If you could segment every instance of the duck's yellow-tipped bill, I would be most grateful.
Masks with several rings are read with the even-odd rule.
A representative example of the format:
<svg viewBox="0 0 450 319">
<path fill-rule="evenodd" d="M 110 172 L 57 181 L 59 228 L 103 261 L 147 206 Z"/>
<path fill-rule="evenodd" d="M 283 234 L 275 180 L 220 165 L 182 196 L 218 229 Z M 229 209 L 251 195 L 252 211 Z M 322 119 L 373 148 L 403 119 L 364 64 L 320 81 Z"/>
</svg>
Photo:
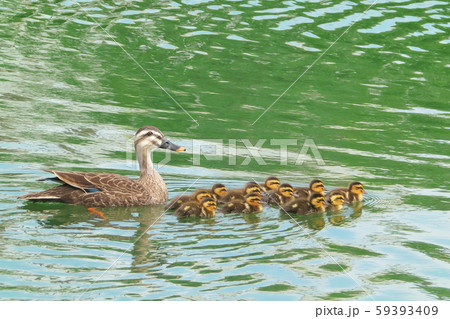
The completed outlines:
<svg viewBox="0 0 450 319">
<path fill-rule="evenodd" d="M 163 149 L 168 149 L 172 151 L 183 151 L 187 150 L 183 147 L 177 145 L 171 142 L 165 137 L 163 137 L 161 141 L 161 145 L 159 147 Z"/>
</svg>

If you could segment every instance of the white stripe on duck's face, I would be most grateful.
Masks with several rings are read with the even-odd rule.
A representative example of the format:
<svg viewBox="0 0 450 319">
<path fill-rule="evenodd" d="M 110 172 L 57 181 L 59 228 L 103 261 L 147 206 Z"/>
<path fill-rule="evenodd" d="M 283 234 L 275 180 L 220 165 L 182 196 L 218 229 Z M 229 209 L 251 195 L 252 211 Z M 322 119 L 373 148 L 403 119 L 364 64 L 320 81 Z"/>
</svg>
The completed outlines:
<svg viewBox="0 0 450 319">
<path fill-rule="evenodd" d="M 135 137 L 135 145 L 138 146 L 143 149 L 155 149 L 160 147 L 162 143 L 162 140 L 164 136 L 159 132 L 154 130 L 148 129 L 144 129 L 137 133 Z"/>
</svg>

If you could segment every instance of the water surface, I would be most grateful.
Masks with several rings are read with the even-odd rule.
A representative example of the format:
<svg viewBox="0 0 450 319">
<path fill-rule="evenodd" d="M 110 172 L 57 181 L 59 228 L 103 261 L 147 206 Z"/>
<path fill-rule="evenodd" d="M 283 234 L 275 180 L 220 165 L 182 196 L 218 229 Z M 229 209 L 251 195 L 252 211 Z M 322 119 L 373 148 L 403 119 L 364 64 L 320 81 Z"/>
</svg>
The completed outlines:
<svg viewBox="0 0 450 319">
<path fill-rule="evenodd" d="M 448 39 L 448 2 L 395 0 L 372 1 L 115 1 L 6 1 L 0 5 L 0 246 L 0 300 L 449 300 L 449 263 L 448 208 L 450 203 L 448 175 L 450 164 L 449 140 Z M 339 214 L 288 217 L 272 207 L 254 216 L 218 214 L 215 219 L 179 221 L 161 207 L 105 208 L 106 221 L 89 214 L 84 207 L 41 203 L 28 205 L 16 199 L 18 195 L 47 188 L 52 184 L 36 180 L 49 176 L 42 169 L 105 171 L 136 177 L 139 173 L 130 161 L 133 133 L 143 125 L 156 125 L 174 141 L 189 148 L 185 154 L 172 154 L 170 162 L 159 167 L 173 198 L 191 188 L 207 187 L 218 181 L 232 188 L 273 175 L 291 184 L 306 186 L 312 178 L 320 177 L 330 189 L 356 179 L 364 183 L 369 193 L 362 206 L 349 207 Z M 310 152 L 301 165 L 294 164 L 306 140 L 316 144 L 323 163 Z M 266 138 L 260 150 L 265 166 L 252 159 L 241 138 L 254 145 Z M 297 144 L 288 146 L 288 158 L 280 160 L 279 149 L 270 139 L 290 139 Z M 211 158 L 220 142 L 238 153 L 235 162 L 228 156 Z M 166 154 L 160 151 L 154 156 L 156 163 L 164 160 Z"/>
</svg>

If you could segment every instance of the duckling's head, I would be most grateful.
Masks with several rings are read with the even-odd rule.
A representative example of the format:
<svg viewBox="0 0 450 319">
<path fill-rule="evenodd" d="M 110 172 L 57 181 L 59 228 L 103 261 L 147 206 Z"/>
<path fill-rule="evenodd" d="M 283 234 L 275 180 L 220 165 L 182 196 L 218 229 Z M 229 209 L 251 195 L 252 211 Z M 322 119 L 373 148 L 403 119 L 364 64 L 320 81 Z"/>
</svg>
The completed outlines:
<svg viewBox="0 0 450 319">
<path fill-rule="evenodd" d="M 294 192 L 292 185 L 285 183 L 283 184 L 281 184 L 278 189 L 278 193 L 284 197 L 288 197 L 288 198 L 293 196 Z"/>
<path fill-rule="evenodd" d="M 314 192 L 321 193 L 323 196 L 324 192 L 324 184 L 321 180 L 315 179 L 310 182 L 310 190 Z"/>
<path fill-rule="evenodd" d="M 264 183 L 265 187 L 271 190 L 276 190 L 280 185 L 280 181 L 277 177 L 271 176 L 266 179 Z"/>
<path fill-rule="evenodd" d="M 245 196 L 245 200 L 249 205 L 254 206 L 259 206 L 261 202 L 261 198 L 260 194 L 256 192 L 251 192 L 253 193 L 250 193 Z"/>
<path fill-rule="evenodd" d="M 202 202 L 202 201 L 204 198 L 208 198 L 212 199 L 212 197 L 208 190 L 199 190 L 195 192 L 194 192 L 193 196 L 198 202 Z"/>
<path fill-rule="evenodd" d="M 329 201 L 332 204 L 330 205 L 338 206 L 342 205 L 344 203 L 345 199 L 344 194 L 340 193 L 336 193 L 336 194 L 331 195 Z"/>
<path fill-rule="evenodd" d="M 141 150 L 149 150 L 151 151 L 157 148 L 168 149 L 174 151 L 185 151 L 185 148 L 177 145 L 169 141 L 159 129 L 153 126 L 143 126 L 136 132 L 134 140 L 135 148 Z"/>
<path fill-rule="evenodd" d="M 212 187 L 212 192 L 220 198 L 224 196 L 226 194 L 227 190 L 227 189 L 224 184 L 218 183 L 219 184 L 214 184 Z"/>
<path fill-rule="evenodd" d="M 349 185 L 349 192 L 350 192 L 356 195 L 359 194 L 367 193 L 365 192 L 363 184 L 360 182 L 351 182 Z"/>
<path fill-rule="evenodd" d="M 318 208 L 322 207 L 325 203 L 325 201 L 324 196 L 320 193 L 312 193 L 309 199 L 310 203 L 314 208 Z"/>
<path fill-rule="evenodd" d="M 254 192 L 261 193 L 261 188 L 259 184 L 255 182 L 247 182 L 244 188 L 246 194 L 248 194 Z"/>
<path fill-rule="evenodd" d="M 210 198 L 211 197 L 205 197 L 201 202 L 202 207 L 208 212 L 210 216 L 214 216 L 215 214 L 215 210 L 217 206 L 217 204 L 215 200 Z"/>
</svg>

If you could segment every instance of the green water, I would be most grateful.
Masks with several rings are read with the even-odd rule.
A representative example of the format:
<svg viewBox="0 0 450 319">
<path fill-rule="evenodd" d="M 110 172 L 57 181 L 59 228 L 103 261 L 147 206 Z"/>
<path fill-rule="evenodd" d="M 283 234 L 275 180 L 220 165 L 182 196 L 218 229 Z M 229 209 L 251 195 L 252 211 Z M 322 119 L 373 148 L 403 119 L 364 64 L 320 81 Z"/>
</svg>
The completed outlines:
<svg viewBox="0 0 450 319">
<path fill-rule="evenodd" d="M 448 226 L 450 149 L 449 144 L 449 14 L 447 1 L 379 0 L 371 7 L 372 1 L 170 1 L 1 1 L 0 5 L 0 300 L 450 300 L 450 260 Z M 159 167 L 172 197 L 192 188 L 207 187 L 219 181 L 234 189 L 253 179 L 262 182 L 269 174 L 296 185 L 307 185 L 310 179 L 320 177 L 329 188 L 347 185 L 352 179 L 365 183 L 368 193 L 362 207 L 345 208 L 342 213 L 288 217 L 271 208 L 252 216 L 218 214 L 213 220 L 179 220 L 159 207 L 116 208 L 104 209 L 106 222 L 88 213 L 84 207 L 55 204 L 27 204 L 16 199 L 18 195 L 47 188 L 52 184 L 36 180 L 50 176 L 40 169 L 107 171 L 135 177 L 139 174 L 129 157 L 134 132 L 143 125 L 155 125 L 175 142 L 188 148 L 187 153 L 172 155 L 168 163 Z M 312 153 L 299 165 L 294 164 L 304 142 L 314 141 L 323 163 Z M 293 139 L 285 163 L 271 139 Z M 265 165 L 254 160 L 240 139 L 255 146 L 262 138 L 260 153 Z M 217 150 L 221 139 L 226 149 L 235 143 L 238 156 L 211 157 Z M 163 160 L 167 154 L 159 152 L 154 156 L 156 163 Z"/>
</svg>

